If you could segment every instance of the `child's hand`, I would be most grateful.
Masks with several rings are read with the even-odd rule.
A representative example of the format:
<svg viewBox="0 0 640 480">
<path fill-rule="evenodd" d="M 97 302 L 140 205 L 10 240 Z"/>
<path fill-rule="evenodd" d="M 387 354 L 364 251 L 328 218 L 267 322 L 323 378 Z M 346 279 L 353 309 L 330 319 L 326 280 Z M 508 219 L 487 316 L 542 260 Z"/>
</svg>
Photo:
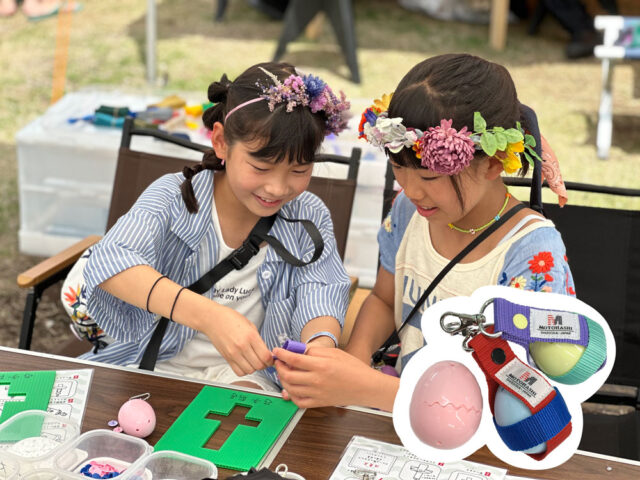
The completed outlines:
<svg viewBox="0 0 640 480">
<path fill-rule="evenodd" d="M 221 306 L 224 310 L 209 321 L 203 331 L 229 364 L 236 375 L 243 376 L 268 367 L 273 364 L 273 356 L 262 339 L 256 326 L 245 317 L 229 307 Z"/>
<path fill-rule="evenodd" d="M 281 383 L 285 390 L 283 394 L 284 398 L 292 400 L 296 405 L 302 408 L 307 408 L 334 405 L 364 405 L 368 404 L 365 398 L 375 380 L 376 372 L 368 365 L 338 348 L 315 348 L 310 344 L 305 355 L 301 355 L 279 348 L 274 349 L 273 353 L 277 358 L 275 364 Z"/>
</svg>

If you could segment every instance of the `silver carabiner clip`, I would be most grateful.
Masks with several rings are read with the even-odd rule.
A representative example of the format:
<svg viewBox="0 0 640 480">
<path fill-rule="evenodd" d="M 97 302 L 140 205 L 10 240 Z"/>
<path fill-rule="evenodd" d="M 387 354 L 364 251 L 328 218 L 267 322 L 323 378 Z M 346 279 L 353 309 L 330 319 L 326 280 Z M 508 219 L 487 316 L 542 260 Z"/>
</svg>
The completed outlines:
<svg viewBox="0 0 640 480">
<path fill-rule="evenodd" d="M 452 335 L 462 334 L 465 337 L 463 341 L 463 349 L 470 352 L 474 350 L 468 346 L 468 343 L 480 330 L 479 326 L 484 322 L 484 315 L 480 314 L 470 314 L 451 312 L 445 312 L 440 319 L 441 328 L 446 332 Z M 454 321 L 445 322 L 446 317 L 454 317 Z"/>
<path fill-rule="evenodd" d="M 470 314 L 451 312 L 447 312 L 442 315 L 440 320 L 441 328 L 446 332 L 452 335 L 455 335 L 460 333 L 465 334 L 470 330 L 474 330 L 479 327 L 479 325 L 483 323 L 485 319 L 484 315 L 480 314 Z M 454 316 L 454 320 L 445 323 L 445 318 Z"/>
<path fill-rule="evenodd" d="M 490 333 L 486 331 L 486 319 L 484 312 L 489 305 L 493 303 L 493 298 L 486 301 L 481 308 L 480 314 L 471 314 L 452 312 L 446 312 L 441 316 L 440 321 L 441 328 L 446 332 L 452 335 L 462 334 L 465 337 L 463 341 L 463 350 L 472 352 L 473 348 L 469 347 L 468 343 L 478 332 L 490 338 L 496 338 L 501 336 L 501 332 Z M 445 322 L 446 317 L 455 317 L 454 321 Z"/>
</svg>

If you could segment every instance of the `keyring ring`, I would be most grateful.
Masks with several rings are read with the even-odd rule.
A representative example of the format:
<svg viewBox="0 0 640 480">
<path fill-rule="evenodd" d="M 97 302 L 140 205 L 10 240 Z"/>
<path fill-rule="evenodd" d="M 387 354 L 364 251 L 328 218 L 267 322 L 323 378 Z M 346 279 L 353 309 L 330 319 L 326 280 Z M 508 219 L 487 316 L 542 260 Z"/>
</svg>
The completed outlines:
<svg viewBox="0 0 640 480">
<path fill-rule="evenodd" d="M 480 333 L 490 338 L 497 338 L 501 336 L 502 332 L 498 332 L 490 333 L 485 330 L 485 326 L 484 322 L 479 324 L 479 329 Z M 495 298 L 490 298 L 489 300 L 485 301 L 485 302 L 481 308 L 481 309 L 480 313 L 483 315 L 486 308 L 494 302 Z"/>
<path fill-rule="evenodd" d="M 281 476 L 286 479 L 295 480 L 304 480 L 306 479 L 302 476 L 298 474 L 293 472 L 289 472 L 286 464 L 280 464 L 275 468 L 275 473 Z"/>
<path fill-rule="evenodd" d="M 150 393 L 146 392 L 148 393 L 144 393 L 133 396 L 129 398 L 129 400 L 140 399 L 146 401 L 151 396 Z"/>
</svg>

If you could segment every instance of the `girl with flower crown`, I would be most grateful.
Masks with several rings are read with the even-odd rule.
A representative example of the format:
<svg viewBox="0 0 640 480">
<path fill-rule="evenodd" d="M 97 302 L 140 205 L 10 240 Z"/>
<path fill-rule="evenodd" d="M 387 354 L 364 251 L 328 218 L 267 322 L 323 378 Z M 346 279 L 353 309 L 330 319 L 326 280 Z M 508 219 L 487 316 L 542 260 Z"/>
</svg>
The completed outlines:
<svg viewBox="0 0 640 480">
<path fill-rule="evenodd" d="M 212 132 L 212 150 L 205 154 L 201 164 L 180 173 L 166 175 L 155 181 L 91 252 L 83 272 L 86 285 L 83 292 L 90 315 L 115 342 L 80 358 L 124 365 L 139 365 L 160 316 L 171 319 L 160 346 L 156 371 L 180 374 L 207 380 L 277 390 L 274 371 L 264 373 L 274 363 L 271 350 L 286 339 L 307 342 L 315 346 L 335 347 L 345 314 L 350 283 L 337 252 L 329 210 L 316 196 L 305 191 L 311 178 L 314 156 L 325 135 L 343 130 L 349 103 L 335 95 L 326 83 L 314 76 L 299 76 L 292 65 L 269 63 L 250 67 L 232 83 L 225 77 L 209 86 L 208 97 L 215 105 L 204 112 L 203 122 Z M 195 282 L 243 243 L 258 221 L 278 213 L 269 233 L 306 267 L 297 267 L 280 256 L 270 244 L 255 245 L 255 254 L 241 270 L 233 270 L 201 296 L 183 287 Z M 321 236 L 320 249 L 305 229 L 312 223 Z"/>
<path fill-rule="evenodd" d="M 345 351 L 326 351 L 310 348 L 304 356 L 276 348 L 276 366 L 286 396 L 302 407 L 328 405 L 361 405 L 391 411 L 400 380 L 370 367 L 371 356 L 393 332 L 401 326 L 424 292 L 441 270 L 482 232 L 520 203 L 509 194 L 501 178 L 501 173 L 526 172 L 530 162 L 541 161 L 534 150 L 535 140 L 527 131 L 538 131 L 534 116 L 520 117 L 525 108 L 519 103 L 512 79 L 504 67 L 470 55 L 449 54 L 430 58 L 412 68 L 401 81 L 392 96 L 385 96 L 364 112 L 360 127 L 361 137 L 386 151 L 397 181 L 402 188 L 379 232 L 380 266 L 374 287 L 362 306 Z M 396 368 L 399 374 L 413 354 L 425 344 L 420 325 L 421 313 L 436 301 L 453 296 L 468 296 L 480 286 L 500 284 L 528 290 L 574 294 L 573 283 L 562 240 L 553 223 L 531 209 L 522 209 L 507 220 L 447 273 L 400 332 L 401 348 Z"/>
</svg>

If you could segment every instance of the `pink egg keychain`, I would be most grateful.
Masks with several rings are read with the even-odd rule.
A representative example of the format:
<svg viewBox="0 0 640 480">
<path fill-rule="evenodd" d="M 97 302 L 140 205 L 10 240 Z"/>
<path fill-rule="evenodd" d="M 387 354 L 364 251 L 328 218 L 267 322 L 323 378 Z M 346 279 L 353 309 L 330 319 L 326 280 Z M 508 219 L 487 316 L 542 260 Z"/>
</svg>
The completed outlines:
<svg viewBox="0 0 640 480">
<path fill-rule="evenodd" d="M 125 433 L 140 438 L 144 438 L 150 435 L 155 428 L 156 422 L 156 415 L 151 405 L 146 401 L 150 396 L 149 392 L 132 397 L 120 407 L 118 414 L 118 423 Z"/>
<path fill-rule="evenodd" d="M 410 404 L 410 421 L 415 434 L 423 442 L 433 447 L 443 449 L 453 449 L 459 447 L 469 440 L 476 432 L 480 424 L 482 413 L 482 395 L 479 385 L 472 373 L 463 364 L 453 361 L 440 361 L 430 366 L 419 379 Z"/>
</svg>

